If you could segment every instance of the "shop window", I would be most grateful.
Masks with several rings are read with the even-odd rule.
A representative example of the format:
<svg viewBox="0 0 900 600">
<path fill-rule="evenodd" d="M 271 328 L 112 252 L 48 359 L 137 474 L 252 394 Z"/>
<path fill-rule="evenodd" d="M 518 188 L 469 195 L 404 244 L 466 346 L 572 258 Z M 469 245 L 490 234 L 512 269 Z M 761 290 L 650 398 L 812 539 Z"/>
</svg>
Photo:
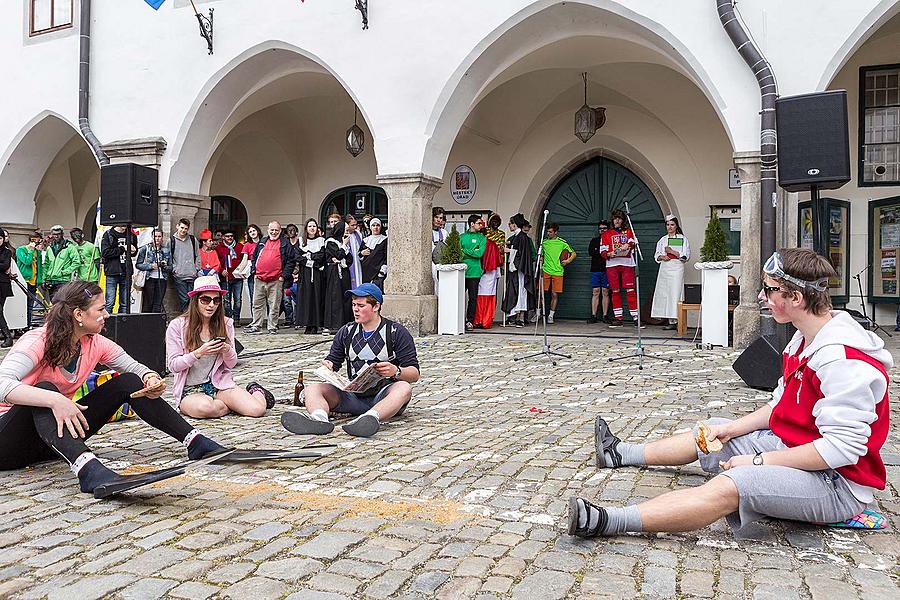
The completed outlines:
<svg viewBox="0 0 900 600">
<path fill-rule="evenodd" d="M 863 67 L 860 71 L 860 84 L 859 181 L 861 186 L 896 185 L 900 182 L 900 64 L 875 67 Z"/>
<path fill-rule="evenodd" d="M 37 35 L 72 27 L 73 23 L 74 0 L 30 0 L 30 35 Z"/>
</svg>

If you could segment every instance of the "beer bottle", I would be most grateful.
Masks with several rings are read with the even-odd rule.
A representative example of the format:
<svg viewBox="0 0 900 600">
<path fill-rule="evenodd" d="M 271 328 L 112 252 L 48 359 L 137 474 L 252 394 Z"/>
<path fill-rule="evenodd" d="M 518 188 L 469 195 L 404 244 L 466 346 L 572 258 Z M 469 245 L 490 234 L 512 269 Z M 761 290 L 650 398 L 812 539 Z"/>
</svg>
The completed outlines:
<svg viewBox="0 0 900 600">
<path fill-rule="evenodd" d="M 297 378 L 297 382 L 295 385 L 293 401 L 293 406 L 302 406 L 303 404 L 302 393 L 304 389 L 303 376 L 303 371 L 299 370 Z"/>
</svg>

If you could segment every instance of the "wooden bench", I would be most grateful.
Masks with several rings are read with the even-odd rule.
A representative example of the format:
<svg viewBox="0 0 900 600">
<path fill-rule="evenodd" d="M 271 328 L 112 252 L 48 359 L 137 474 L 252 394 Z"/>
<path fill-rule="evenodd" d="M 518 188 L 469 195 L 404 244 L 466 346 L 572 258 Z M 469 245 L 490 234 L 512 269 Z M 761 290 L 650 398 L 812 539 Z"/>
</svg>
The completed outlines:
<svg viewBox="0 0 900 600">
<path fill-rule="evenodd" d="M 681 338 L 685 335 L 687 328 L 687 315 L 688 311 L 700 311 L 701 307 L 701 304 L 678 302 L 678 314 L 677 333 Z M 735 305 L 729 305 L 727 310 L 731 313 L 734 313 Z"/>
</svg>

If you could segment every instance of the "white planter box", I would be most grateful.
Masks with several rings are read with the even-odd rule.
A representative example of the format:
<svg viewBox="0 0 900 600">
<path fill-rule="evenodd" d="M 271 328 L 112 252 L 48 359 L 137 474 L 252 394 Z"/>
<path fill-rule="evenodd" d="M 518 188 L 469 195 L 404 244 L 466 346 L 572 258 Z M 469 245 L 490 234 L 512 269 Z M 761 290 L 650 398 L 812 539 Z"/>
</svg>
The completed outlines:
<svg viewBox="0 0 900 600">
<path fill-rule="evenodd" d="M 452 265 L 437 265 L 438 279 L 438 315 L 437 334 L 459 335 L 465 332 L 465 287 L 464 283 L 466 267 L 465 263 Z"/>
<path fill-rule="evenodd" d="M 702 341 L 703 345 L 722 346 L 728 346 L 728 270 L 732 263 L 699 263 L 694 267 L 702 271 L 702 292 L 701 315 Z"/>
</svg>

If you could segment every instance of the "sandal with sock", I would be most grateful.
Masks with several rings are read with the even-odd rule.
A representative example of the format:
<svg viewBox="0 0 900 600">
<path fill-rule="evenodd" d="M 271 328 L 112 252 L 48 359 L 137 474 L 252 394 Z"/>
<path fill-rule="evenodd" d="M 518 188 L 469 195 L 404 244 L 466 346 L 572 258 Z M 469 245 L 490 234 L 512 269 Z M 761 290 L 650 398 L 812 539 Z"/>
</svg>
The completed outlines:
<svg viewBox="0 0 900 600">
<path fill-rule="evenodd" d="M 569 511 L 568 530 L 568 534 L 583 538 L 589 538 L 603 535 L 608 523 L 608 515 L 604 509 L 582 498 L 574 497 L 569 499 L 568 507 Z"/>
<path fill-rule="evenodd" d="M 621 454 L 618 452 L 617 447 L 621 440 L 610 432 L 608 425 L 602 417 L 597 416 L 595 420 L 594 434 L 595 438 L 595 460 L 597 468 L 617 468 L 623 465 Z"/>
</svg>

